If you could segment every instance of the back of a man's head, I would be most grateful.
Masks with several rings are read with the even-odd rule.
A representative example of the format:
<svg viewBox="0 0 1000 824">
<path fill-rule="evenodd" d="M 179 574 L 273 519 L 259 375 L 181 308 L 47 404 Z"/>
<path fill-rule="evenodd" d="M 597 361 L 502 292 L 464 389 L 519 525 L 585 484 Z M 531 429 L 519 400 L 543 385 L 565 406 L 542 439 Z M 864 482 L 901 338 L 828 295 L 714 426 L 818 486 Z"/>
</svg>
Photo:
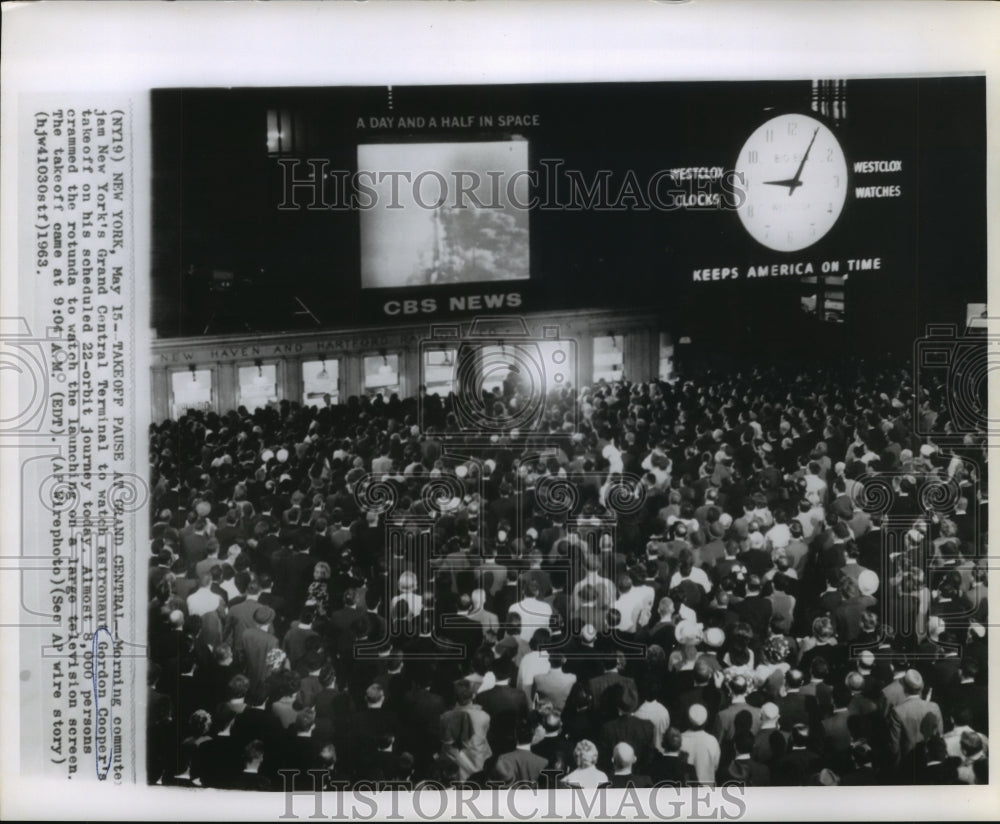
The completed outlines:
<svg viewBox="0 0 1000 824">
<path fill-rule="evenodd" d="M 902 686 L 907 695 L 918 695 L 923 691 L 924 683 L 923 678 L 920 672 L 914 669 L 907 670 L 902 679 Z"/>
<path fill-rule="evenodd" d="M 382 701 L 384 697 L 384 693 L 382 687 L 377 684 L 372 684 L 365 690 L 365 695 L 366 703 L 370 706 L 378 706 Z"/>
<path fill-rule="evenodd" d="M 510 658 L 505 655 L 493 661 L 492 671 L 497 682 L 507 681 L 511 678 L 513 671 L 513 665 Z"/>
<path fill-rule="evenodd" d="M 714 670 L 710 663 L 705 658 L 701 657 L 696 660 L 693 671 L 695 683 L 701 685 L 707 684 L 712 678 Z"/>
<path fill-rule="evenodd" d="M 620 742 L 615 745 L 612 755 L 612 761 L 615 770 L 622 770 L 631 769 L 636 761 L 636 755 L 632 746 L 625 742 Z"/>
<path fill-rule="evenodd" d="M 734 735 L 733 742 L 735 750 L 738 755 L 743 755 L 751 753 L 755 742 L 755 736 L 750 730 L 741 730 Z"/>
</svg>

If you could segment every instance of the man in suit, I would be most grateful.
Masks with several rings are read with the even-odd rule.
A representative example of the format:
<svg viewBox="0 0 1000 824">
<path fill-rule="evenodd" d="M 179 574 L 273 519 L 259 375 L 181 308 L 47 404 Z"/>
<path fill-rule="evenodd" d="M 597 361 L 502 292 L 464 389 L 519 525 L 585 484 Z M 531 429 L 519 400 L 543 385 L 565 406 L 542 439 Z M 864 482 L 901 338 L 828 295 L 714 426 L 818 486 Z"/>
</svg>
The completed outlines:
<svg viewBox="0 0 1000 824">
<path fill-rule="evenodd" d="M 318 634 L 313 628 L 313 622 L 315 618 L 315 609 L 311 606 L 306 606 L 302 611 L 299 621 L 294 623 L 285 634 L 282 643 L 282 648 L 288 657 L 291 668 L 297 670 L 308 652 L 319 648 L 320 638 Z"/>
<path fill-rule="evenodd" d="M 364 614 L 357 606 L 357 601 L 359 594 L 355 588 L 348 588 L 343 595 L 343 607 L 329 615 L 326 632 L 332 647 L 338 656 L 342 657 L 350 655 L 355 641 L 355 625 L 359 617 Z"/>
<path fill-rule="evenodd" d="M 499 624 L 499 620 L 497 615 L 489 611 L 485 608 L 486 600 L 486 592 L 482 589 L 475 589 L 471 594 L 471 606 L 467 617 L 480 624 L 482 632 L 492 631 L 496 634 Z"/>
<path fill-rule="evenodd" d="M 924 718 L 929 713 L 935 717 L 939 734 L 943 727 L 943 721 L 939 707 L 935 702 L 926 700 L 921 697 L 924 686 L 923 678 L 917 669 L 906 670 L 901 682 L 905 695 L 902 701 L 893 707 L 888 714 L 889 740 L 889 750 L 897 764 L 918 744 L 924 740 Z"/>
<path fill-rule="evenodd" d="M 493 771 L 496 777 L 505 783 L 527 782 L 533 786 L 537 786 L 538 779 L 548 762 L 545 758 L 532 752 L 531 744 L 534 733 L 534 727 L 525 720 L 516 725 L 516 744 L 514 748 L 502 753 L 497 759 Z"/>
<path fill-rule="evenodd" d="M 400 714 L 406 721 L 398 733 L 402 750 L 412 753 L 418 761 L 431 758 L 441 745 L 441 716 L 448 708 L 443 697 L 431 690 L 432 672 L 430 667 L 414 666 L 412 676 L 414 685 L 403 698 Z"/>
<path fill-rule="evenodd" d="M 775 700 L 782 720 L 782 728 L 787 731 L 796 725 L 801 724 L 814 727 L 819 721 L 819 713 L 817 701 L 815 696 L 801 693 L 804 677 L 801 671 L 797 669 L 791 669 L 786 673 L 784 694 Z"/>
<path fill-rule="evenodd" d="M 761 708 L 761 724 L 754 741 L 753 754 L 754 758 L 765 765 L 769 765 L 776 759 L 784 755 L 789 735 L 780 729 L 780 717 L 777 705 L 771 702 L 767 702 Z"/>
<path fill-rule="evenodd" d="M 313 571 L 319 559 L 310 553 L 311 543 L 308 537 L 297 540 L 297 550 L 287 561 L 289 573 L 289 584 L 290 590 L 288 596 L 289 603 L 293 614 L 298 614 L 305 602 L 308 588 L 313 579 Z"/>
<path fill-rule="evenodd" d="M 797 724 L 792 728 L 789 751 L 775 760 L 772 767 L 773 783 L 778 786 L 805 786 L 822 765 L 820 758 L 811 746 L 812 742 L 809 727 L 804 724 Z"/>
<path fill-rule="evenodd" d="M 189 570 L 193 569 L 197 563 L 206 557 L 209 537 L 208 524 L 207 519 L 200 517 L 180 530 L 179 536 L 180 540 L 181 554 Z"/>
<path fill-rule="evenodd" d="M 771 771 L 766 765 L 755 759 L 752 754 L 755 738 L 754 734 L 748 730 L 742 730 L 732 739 L 736 757 L 719 774 L 719 783 L 736 782 L 743 786 L 769 786 L 771 782 Z"/>
<path fill-rule="evenodd" d="M 276 614 L 268 607 L 258 605 L 253 614 L 255 626 L 246 630 L 242 633 L 239 645 L 236 649 L 238 659 L 244 664 L 251 686 L 251 690 L 262 686 L 269 671 L 267 660 L 268 653 L 273 649 L 278 648 L 278 639 L 269 631 Z"/>
<path fill-rule="evenodd" d="M 317 733 L 316 714 L 314 709 L 308 708 L 297 713 L 295 720 L 284 732 L 280 751 L 282 759 L 279 766 L 300 771 L 294 777 L 294 783 L 297 789 L 300 784 L 306 788 L 311 788 L 312 776 L 308 775 L 308 770 L 318 767 L 320 750 L 326 742 Z"/>
<path fill-rule="evenodd" d="M 368 778 L 378 760 L 378 742 L 387 735 L 396 736 L 399 724 L 395 713 L 384 708 L 384 693 L 379 685 L 373 684 L 367 688 L 365 694 L 366 708 L 355 714 L 351 721 L 350 748 L 356 778 Z"/>
<path fill-rule="evenodd" d="M 612 757 L 613 774 L 611 778 L 611 788 L 616 789 L 635 788 L 642 789 L 652 787 L 652 781 L 648 775 L 637 775 L 632 772 L 637 760 L 636 753 L 631 745 L 625 742 L 620 742 L 614 746 Z"/>
<path fill-rule="evenodd" d="M 576 674 L 564 672 L 563 669 L 566 659 L 562 653 L 552 652 L 549 656 L 550 670 L 534 676 L 532 690 L 536 704 L 548 703 L 559 712 L 563 710 L 570 693 L 577 680 Z"/>
<path fill-rule="evenodd" d="M 679 787 L 692 785 L 698 781 L 693 765 L 689 762 L 687 753 L 682 750 L 682 734 L 677 728 L 671 727 L 666 732 L 663 739 L 664 752 L 653 755 L 649 768 L 649 775 L 655 785 L 668 784 L 672 786 Z"/>
<path fill-rule="evenodd" d="M 224 636 L 234 649 L 238 648 L 243 632 L 256 626 L 253 615 L 261 604 L 259 600 L 261 589 L 258 581 L 252 579 L 248 585 L 246 592 L 245 599 L 230 607 L 226 622 Z"/>
<path fill-rule="evenodd" d="M 501 657 L 494 662 L 493 673 L 496 680 L 495 687 L 477 694 L 477 702 L 491 718 L 488 734 L 488 741 L 494 752 L 504 752 L 513 749 L 516 745 L 515 732 L 518 724 L 528 716 L 529 706 L 525 692 L 510 685 L 510 681 L 513 674 L 513 665 L 509 658 Z"/>
<path fill-rule="evenodd" d="M 952 709 L 952 716 L 961 708 L 968 708 L 970 715 L 970 726 L 977 731 L 984 731 L 989 729 L 988 718 L 988 688 L 983 684 L 977 683 L 980 670 L 980 663 L 974 658 L 965 658 L 961 664 L 957 683 L 953 683 L 947 693 L 947 703 Z"/>
<path fill-rule="evenodd" d="M 607 703 L 614 701 L 617 707 L 617 717 L 604 723 L 600 731 L 600 739 L 602 760 L 598 763 L 602 769 L 611 767 L 611 754 L 616 745 L 623 742 L 631 747 L 640 764 L 645 765 L 651 755 L 654 748 L 655 729 L 651 721 L 634 717 L 632 713 L 636 707 L 636 700 L 625 693 L 624 687 L 620 683 L 607 688 Z"/>
<path fill-rule="evenodd" d="M 938 736 L 927 741 L 927 759 L 925 763 L 918 765 L 914 783 L 922 785 L 953 785 L 961 783 L 958 771 L 962 759 L 949 755 L 948 748 L 944 740 Z"/>
<path fill-rule="evenodd" d="M 468 660 L 483 642 L 483 624 L 470 616 L 470 611 L 472 604 L 471 597 L 467 594 L 463 593 L 459 598 L 458 608 L 457 612 L 442 615 L 439 631 L 440 636 L 459 645 L 464 649 L 463 658 Z"/>
<path fill-rule="evenodd" d="M 690 672 L 692 677 L 691 685 L 677 694 L 671 709 L 672 717 L 679 720 L 682 725 L 687 718 L 690 707 L 696 705 L 701 705 L 708 711 L 710 720 L 714 723 L 714 718 L 723 700 L 720 691 L 716 685 L 716 681 L 721 682 L 722 678 L 721 673 L 717 675 L 708 656 L 699 656 Z"/>
<path fill-rule="evenodd" d="M 823 751 L 828 765 L 839 773 L 851 768 L 850 749 L 853 738 L 848 722 L 852 717 L 849 713 L 849 707 L 852 697 L 851 689 L 845 684 L 839 684 L 833 688 L 833 714 L 822 721 L 823 733 Z"/>
<path fill-rule="evenodd" d="M 847 674 L 844 682 L 850 692 L 850 698 L 847 708 L 848 714 L 852 716 L 873 717 L 878 711 L 878 704 L 864 692 L 868 686 L 865 675 L 858 671 L 852 671 Z"/>
<path fill-rule="evenodd" d="M 633 707 L 637 705 L 638 699 L 638 690 L 633 679 L 619 674 L 619 662 L 617 654 L 608 656 L 603 659 L 604 674 L 591 678 L 588 685 L 593 699 L 593 705 L 598 711 L 602 711 L 602 697 L 605 691 L 614 685 L 620 684 L 624 690 L 624 694 L 631 702 Z M 617 707 L 610 707 L 609 714 L 613 714 L 617 711 Z"/>
<path fill-rule="evenodd" d="M 573 754 L 574 746 L 563 731 L 560 714 L 556 712 L 550 712 L 545 714 L 541 720 L 541 724 L 544 735 L 542 739 L 533 744 L 531 748 L 532 752 L 546 759 L 547 765 L 546 769 L 554 771 L 561 776 L 569 772 L 573 768 L 574 762 Z"/>
<path fill-rule="evenodd" d="M 767 632 L 773 609 L 772 601 L 762 595 L 762 584 L 759 575 L 748 575 L 746 589 L 746 597 L 736 606 L 736 610 L 743 621 L 749 624 L 754 630 L 757 638 L 767 638 Z"/>
<path fill-rule="evenodd" d="M 276 612 L 275 623 L 276 634 L 282 634 L 291 617 L 286 600 L 272 591 L 273 579 L 269 573 L 261 573 L 258 577 L 260 590 L 258 600 L 261 605 L 267 606 Z M 247 600 L 251 600 L 249 596 L 250 589 L 248 587 L 248 596 Z"/>
<path fill-rule="evenodd" d="M 746 696 L 749 684 L 743 675 L 737 675 L 729 681 L 730 692 L 732 697 L 730 705 L 719 711 L 715 724 L 716 734 L 723 748 L 732 743 L 736 733 L 735 718 L 742 712 L 747 712 L 750 717 L 749 731 L 755 736 L 760 727 L 761 709 L 747 703 Z"/>
</svg>

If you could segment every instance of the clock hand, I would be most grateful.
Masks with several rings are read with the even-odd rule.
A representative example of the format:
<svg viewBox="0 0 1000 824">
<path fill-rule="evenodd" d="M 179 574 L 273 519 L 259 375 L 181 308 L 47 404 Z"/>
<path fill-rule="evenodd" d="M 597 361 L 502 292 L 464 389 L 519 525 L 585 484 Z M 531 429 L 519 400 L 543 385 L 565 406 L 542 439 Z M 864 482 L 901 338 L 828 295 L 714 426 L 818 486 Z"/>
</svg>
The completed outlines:
<svg viewBox="0 0 1000 824">
<path fill-rule="evenodd" d="M 794 181 L 795 185 L 789 188 L 789 197 L 799 185 L 802 185 L 800 179 L 803 168 L 819 131 L 819 126 L 815 130 L 809 145 L 799 165 L 794 178 L 792 180 Z"/>
<path fill-rule="evenodd" d="M 789 195 L 796 188 L 803 185 L 797 177 L 789 179 L 773 181 L 764 181 L 764 185 L 771 185 L 784 186 L 789 188 Z"/>
</svg>

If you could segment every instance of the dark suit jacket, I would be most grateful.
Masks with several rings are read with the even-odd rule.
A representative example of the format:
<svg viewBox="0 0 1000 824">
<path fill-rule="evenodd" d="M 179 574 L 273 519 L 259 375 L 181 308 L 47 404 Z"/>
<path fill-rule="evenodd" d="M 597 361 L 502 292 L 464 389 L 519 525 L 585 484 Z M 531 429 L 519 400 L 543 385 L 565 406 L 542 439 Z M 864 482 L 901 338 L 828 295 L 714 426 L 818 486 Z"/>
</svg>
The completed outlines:
<svg viewBox="0 0 1000 824">
<path fill-rule="evenodd" d="M 589 680 L 589 687 L 592 695 L 595 708 L 601 709 L 601 697 L 608 688 L 615 684 L 621 684 L 624 689 L 626 696 L 631 696 L 632 706 L 638 706 L 638 695 L 636 685 L 633 679 L 622 675 L 617 672 L 606 672 Z"/>
<path fill-rule="evenodd" d="M 908 696 L 890 710 L 888 714 L 889 738 L 889 750 L 897 758 L 904 756 L 915 746 L 924 740 L 921 728 L 924 717 L 929 713 L 936 716 L 939 733 L 944 728 L 939 707 L 935 702 L 923 700 L 917 696 Z"/>
<path fill-rule="evenodd" d="M 553 736 L 543 738 L 531 747 L 532 752 L 546 759 L 549 769 L 561 769 L 564 773 L 572 770 L 574 764 L 573 757 L 574 744 L 561 733 Z"/>
<path fill-rule="evenodd" d="M 441 637 L 462 646 L 464 650 L 464 658 L 469 659 L 483 642 L 482 624 L 464 615 L 452 613 L 441 616 L 441 622 L 439 632 Z"/>
<path fill-rule="evenodd" d="M 779 698 L 775 701 L 779 709 L 781 728 L 789 731 L 795 724 L 804 724 L 815 727 L 819 720 L 818 704 L 815 696 L 804 694 L 800 692 L 790 692 L 786 696 Z"/>
<path fill-rule="evenodd" d="M 828 757 L 843 757 L 849 750 L 852 738 L 848 725 L 849 711 L 836 712 L 822 722 L 824 737 L 824 752 Z"/>
<path fill-rule="evenodd" d="M 506 749 L 513 749 L 518 721 L 528 718 L 529 704 L 524 691 L 508 685 L 498 685 L 488 690 L 477 694 L 476 701 L 491 718 L 488 740 L 493 750 L 502 752 Z"/>
<path fill-rule="evenodd" d="M 630 787 L 641 789 L 652 787 L 653 783 L 650 777 L 646 775 L 636 775 L 631 773 L 626 775 L 612 775 L 610 785 L 612 789 L 624 789 Z"/>
<path fill-rule="evenodd" d="M 946 694 L 946 702 L 949 709 L 952 713 L 958 708 L 964 706 L 969 707 L 972 713 L 971 726 L 975 731 L 985 731 L 989 729 L 988 690 L 986 686 L 972 682 L 964 684 L 959 682 L 953 684 Z"/>
<path fill-rule="evenodd" d="M 268 671 L 266 658 L 269 652 L 278 647 L 278 639 L 269 633 L 263 631 L 256 626 L 243 632 L 239 646 L 235 649 L 236 657 L 246 666 L 246 673 L 251 683 L 251 689 L 262 685 Z"/>
<path fill-rule="evenodd" d="M 914 783 L 922 785 L 953 785 L 961 783 L 958 776 L 958 768 L 961 762 L 959 758 L 949 758 L 937 764 L 921 766 L 917 770 Z"/>
<path fill-rule="evenodd" d="M 522 781 L 536 783 L 541 772 L 548 766 L 546 759 L 527 750 L 514 749 L 499 756 L 497 760 L 495 769 L 497 774 L 516 782 Z"/>
<path fill-rule="evenodd" d="M 693 765 L 688 762 L 686 752 L 678 755 L 668 755 L 660 753 L 655 754 L 649 765 L 649 774 L 654 783 L 668 783 L 675 786 L 687 786 L 697 782 L 697 776 Z"/>
<path fill-rule="evenodd" d="M 811 778 L 821 768 L 822 763 L 818 755 L 809 749 L 791 749 L 785 755 L 775 760 L 772 766 L 772 781 L 777 786 L 804 786 L 808 784 Z"/>
<path fill-rule="evenodd" d="M 771 770 L 765 765 L 751 758 L 744 759 L 735 759 L 719 772 L 719 784 L 727 782 L 736 782 L 745 786 L 769 786 L 771 782 Z"/>
<path fill-rule="evenodd" d="M 766 637 L 770 619 L 773 611 L 773 604 L 769 599 L 762 596 L 751 596 L 746 598 L 734 608 L 742 619 L 753 627 L 758 637 Z"/>
<path fill-rule="evenodd" d="M 381 708 L 366 708 L 355 714 L 351 721 L 350 744 L 350 757 L 345 760 L 351 763 L 344 765 L 352 769 L 356 778 L 369 778 L 371 769 L 377 761 L 378 743 L 381 736 L 391 733 L 396 734 L 399 728 L 397 716 L 392 711 Z"/>
<path fill-rule="evenodd" d="M 445 701 L 439 694 L 416 686 L 406 694 L 402 702 L 401 716 L 407 722 L 399 729 L 399 742 L 403 751 L 408 751 L 419 760 L 424 757 L 430 758 L 441 746 L 440 725 L 441 716 L 447 708 Z"/>
<path fill-rule="evenodd" d="M 630 715 L 624 715 L 603 724 L 600 731 L 601 754 L 604 766 L 610 766 L 612 753 L 615 745 L 621 742 L 628 743 L 633 749 L 636 755 L 638 764 L 645 765 L 652 753 L 654 745 L 654 725 L 646 719 L 640 719 Z"/>
</svg>

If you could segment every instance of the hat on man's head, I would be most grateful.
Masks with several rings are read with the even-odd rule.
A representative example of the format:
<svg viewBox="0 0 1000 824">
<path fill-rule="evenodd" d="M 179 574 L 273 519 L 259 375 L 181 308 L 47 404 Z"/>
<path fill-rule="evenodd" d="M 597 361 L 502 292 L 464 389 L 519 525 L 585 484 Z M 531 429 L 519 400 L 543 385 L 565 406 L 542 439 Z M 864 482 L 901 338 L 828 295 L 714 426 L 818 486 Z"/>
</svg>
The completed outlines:
<svg viewBox="0 0 1000 824">
<path fill-rule="evenodd" d="M 706 708 L 700 704 L 693 704 L 688 711 L 688 719 L 693 726 L 700 727 L 706 723 L 708 716 Z"/>
<path fill-rule="evenodd" d="M 675 637 L 678 644 L 683 645 L 700 643 L 703 638 L 702 628 L 701 624 L 691 620 L 682 620 L 675 626 Z"/>
<path fill-rule="evenodd" d="M 596 639 L 597 635 L 596 629 L 593 625 L 588 623 L 583 626 L 580 633 L 583 640 L 588 643 L 592 642 Z"/>
<path fill-rule="evenodd" d="M 715 648 L 720 648 L 725 641 L 726 636 L 724 631 L 720 628 L 716 627 L 711 627 L 705 631 L 704 636 L 705 643 L 710 647 Z"/>
<path fill-rule="evenodd" d="M 717 521 L 712 523 L 709 527 L 709 533 L 712 538 L 719 538 L 723 537 L 725 530 L 720 522 Z"/>
<path fill-rule="evenodd" d="M 195 511 L 199 517 L 207 517 L 211 512 L 211 504 L 206 501 L 200 501 L 196 504 Z"/>
<path fill-rule="evenodd" d="M 920 672 L 914 669 L 908 669 L 904 675 L 902 681 L 903 687 L 909 692 L 917 693 L 923 690 L 924 684 L 923 678 Z"/>
<path fill-rule="evenodd" d="M 864 685 L 864 676 L 860 673 L 856 671 L 849 672 L 845 679 L 845 684 L 847 688 L 853 691 L 859 691 L 863 689 Z"/>
<path fill-rule="evenodd" d="M 858 581 L 858 587 L 862 595 L 871 596 L 878 590 L 879 584 L 878 574 L 871 570 L 866 569 L 859 574 Z"/>
<path fill-rule="evenodd" d="M 253 620 L 260 625 L 265 625 L 271 623 L 275 616 L 275 613 L 273 609 L 265 605 L 266 606 L 260 606 L 253 612 Z"/>
</svg>

